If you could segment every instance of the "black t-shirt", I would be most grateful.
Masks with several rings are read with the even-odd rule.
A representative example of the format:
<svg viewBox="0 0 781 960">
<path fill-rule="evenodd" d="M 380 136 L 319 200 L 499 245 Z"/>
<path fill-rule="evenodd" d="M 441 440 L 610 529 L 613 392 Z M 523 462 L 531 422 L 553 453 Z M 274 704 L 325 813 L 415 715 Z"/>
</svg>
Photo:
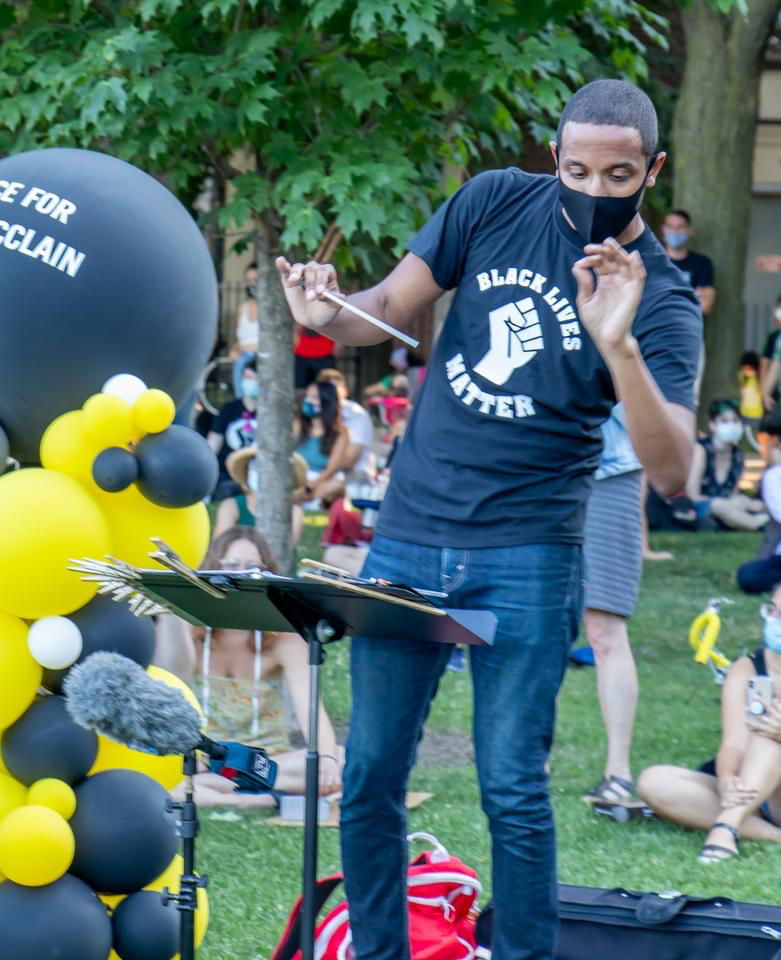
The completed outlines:
<svg viewBox="0 0 781 960">
<path fill-rule="evenodd" d="M 255 442 L 257 425 L 255 412 L 248 410 L 241 399 L 236 399 L 224 405 L 210 427 L 210 431 L 224 436 L 224 441 L 218 454 L 218 460 L 220 472 L 220 480 L 228 477 L 225 465 L 226 459 L 232 452 Z"/>
<path fill-rule="evenodd" d="M 672 263 L 683 273 L 686 280 L 694 289 L 714 286 L 714 273 L 712 261 L 706 256 L 695 252 L 689 251 L 683 259 L 671 259 Z"/>
<path fill-rule="evenodd" d="M 458 288 L 430 363 L 393 469 L 376 530 L 383 535 L 422 544 L 466 548 L 548 542 L 581 543 L 584 508 L 602 444 L 600 427 L 616 400 L 608 368 L 578 320 L 572 264 L 583 255 L 583 241 L 562 218 L 557 179 L 513 169 L 483 173 L 468 182 L 440 208 L 410 244 L 410 250 L 428 264 L 436 283 L 444 289 Z M 683 282 L 650 229 L 627 248 L 640 250 L 648 276 L 633 330 L 649 369 L 667 400 L 693 409 L 693 381 L 701 340 L 701 313 L 694 292 Z"/>
</svg>

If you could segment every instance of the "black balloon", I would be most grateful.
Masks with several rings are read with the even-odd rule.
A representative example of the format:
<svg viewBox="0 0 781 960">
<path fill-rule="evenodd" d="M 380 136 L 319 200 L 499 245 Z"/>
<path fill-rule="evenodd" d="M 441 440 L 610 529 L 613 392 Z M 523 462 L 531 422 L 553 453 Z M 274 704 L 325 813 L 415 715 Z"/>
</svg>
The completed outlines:
<svg viewBox="0 0 781 960">
<path fill-rule="evenodd" d="M 95 458 L 92 471 L 94 480 L 98 487 L 108 492 L 119 492 L 128 488 L 138 478 L 138 463 L 135 457 L 130 451 L 120 447 L 113 447 L 103 451 Z"/>
<path fill-rule="evenodd" d="M 98 746 L 97 734 L 76 724 L 67 711 L 64 698 L 57 696 L 44 696 L 36 700 L 21 717 L 2 733 L 2 758 L 10 774 L 27 786 L 42 778 L 55 778 L 73 784 L 82 779 L 95 762 Z"/>
<path fill-rule="evenodd" d="M 164 906 L 160 892 L 142 891 L 130 895 L 119 903 L 112 916 L 112 922 L 114 939 L 113 948 L 122 960 L 170 960 L 179 950 L 180 914 L 173 903 Z"/>
<path fill-rule="evenodd" d="M 155 646 L 155 632 L 153 622 L 147 617 L 135 617 L 126 605 L 114 602 L 110 597 L 98 595 L 86 605 L 68 616 L 81 630 L 83 641 L 82 651 L 76 663 L 80 663 L 95 651 L 106 651 L 118 653 L 135 661 L 145 668 L 152 662 Z M 43 683 L 46 688 L 56 693 L 61 693 L 63 681 L 71 667 L 61 670 L 43 670 Z"/>
<path fill-rule="evenodd" d="M 20 886 L 8 880 L 0 885 L 0 956 L 5 960 L 106 960 L 112 943 L 112 927 L 107 910 L 94 891 L 76 877 L 66 874 L 52 884 L 35 887 Z"/>
<path fill-rule="evenodd" d="M 0 325 L 0 421 L 9 436 L 12 454 L 25 462 L 37 461 L 39 440 L 45 426 L 60 413 L 78 408 L 114 374 L 131 373 L 171 395 L 178 406 L 186 398 L 208 359 L 214 341 L 217 318 L 217 284 L 213 263 L 200 229 L 178 200 L 160 183 L 137 168 L 103 153 L 59 148 L 16 154 L 0 160 L 3 201 L 0 222 L 0 288 L 4 300 Z"/>
<path fill-rule="evenodd" d="M 173 813 L 166 810 L 168 794 L 156 781 L 142 774 L 127 770 L 108 770 L 89 777 L 76 787 L 77 810 L 69 822 L 75 836 L 76 850 L 71 871 L 96 890 L 107 893 L 131 893 L 139 890 L 157 878 L 170 863 L 177 849 L 177 839 Z"/>
<path fill-rule="evenodd" d="M 194 430 L 178 425 L 174 425 L 160 433 L 147 435 L 136 445 L 135 452 L 139 465 L 138 488 L 147 499 L 158 505 L 171 508 L 188 506 L 202 500 L 216 487 L 219 471 L 217 458 L 206 440 Z"/>
</svg>

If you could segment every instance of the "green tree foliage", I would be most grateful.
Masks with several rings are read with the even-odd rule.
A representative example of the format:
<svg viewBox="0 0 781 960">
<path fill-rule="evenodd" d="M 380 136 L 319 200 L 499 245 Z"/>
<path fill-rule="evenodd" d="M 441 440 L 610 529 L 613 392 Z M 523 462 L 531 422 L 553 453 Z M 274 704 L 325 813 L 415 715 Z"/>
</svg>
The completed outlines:
<svg viewBox="0 0 781 960">
<path fill-rule="evenodd" d="M 390 241 L 398 252 L 443 190 L 443 168 L 473 168 L 498 151 L 522 154 L 524 128 L 540 136 L 551 127 L 568 93 L 585 77 L 619 73 L 636 80 L 645 74 L 644 44 L 663 42 L 664 20 L 633 0 L 312 0 L 133 0 L 35 0 L 28 4 L 0 4 L 0 153 L 63 144 L 105 149 L 160 176 L 183 198 L 193 198 L 208 173 L 234 188 L 219 215 L 222 227 L 263 218 L 274 246 L 316 250 L 329 226 L 335 225 L 347 240 Z M 251 170 L 239 169 L 232 158 L 245 149 L 251 153 Z"/>
<path fill-rule="evenodd" d="M 106 150 L 162 178 L 186 202 L 194 199 L 208 176 L 216 178 L 223 201 L 217 214 L 219 230 L 237 227 L 256 247 L 260 328 L 259 475 L 258 521 L 284 569 L 290 557 L 290 460 L 293 405 L 291 324 L 272 262 L 279 250 L 310 256 L 326 238 L 328 254 L 344 238 L 336 263 L 353 276 L 377 271 L 376 250 L 397 254 L 437 201 L 459 183 L 448 171 L 472 171 L 522 153 L 525 131 L 540 138 L 554 123 L 565 98 L 584 78 L 604 74 L 643 78 L 645 43 L 663 43 L 664 20 L 633 0 L 121 0 L 29 0 L 25 3 L 0 3 L 0 154 L 62 144 Z"/>
</svg>

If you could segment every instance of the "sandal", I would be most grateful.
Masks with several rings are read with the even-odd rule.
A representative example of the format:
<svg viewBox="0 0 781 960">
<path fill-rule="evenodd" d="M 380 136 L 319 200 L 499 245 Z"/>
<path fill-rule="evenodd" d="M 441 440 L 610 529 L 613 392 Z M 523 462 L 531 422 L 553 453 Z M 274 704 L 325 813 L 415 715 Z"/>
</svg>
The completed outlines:
<svg viewBox="0 0 781 960">
<path fill-rule="evenodd" d="M 720 821 L 713 823 L 710 829 L 709 834 L 718 828 L 723 829 L 730 833 L 734 837 L 737 849 L 733 850 L 720 844 L 706 843 L 702 849 L 697 861 L 702 864 L 709 864 L 734 859 L 739 856 L 739 852 L 737 848 L 740 840 L 740 833 L 735 827 L 727 823 Z"/>
<path fill-rule="evenodd" d="M 636 799 L 634 791 L 635 787 L 634 782 L 614 775 L 610 775 L 602 780 L 594 789 L 586 793 L 583 797 L 584 801 L 592 803 L 598 803 L 619 804 L 632 801 Z"/>
</svg>

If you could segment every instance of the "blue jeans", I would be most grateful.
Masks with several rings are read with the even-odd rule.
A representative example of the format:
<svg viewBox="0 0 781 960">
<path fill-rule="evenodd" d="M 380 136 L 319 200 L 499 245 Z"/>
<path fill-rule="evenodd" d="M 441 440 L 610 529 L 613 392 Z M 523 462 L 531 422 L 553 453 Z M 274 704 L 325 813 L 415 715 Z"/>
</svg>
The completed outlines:
<svg viewBox="0 0 781 960">
<path fill-rule="evenodd" d="M 492 840 L 494 917 L 493 960 L 553 960 L 557 920 L 555 837 L 544 766 L 552 743 L 556 699 L 570 646 L 577 634 L 583 603 L 583 556 L 579 546 L 548 544 L 466 550 L 427 547 L 376 536 L 363 574 L 448 593 L 448 607 L 491 609 L 499 619 L 494 646 L 470 648 L 474 699 L 473 731 L 483 810 L 488 818 Z M 406 786 L 428 711 L 452 647 L 427 641 L 353 638 L 351 656 L 353 702 L 341 812 L 342 858 L 357 960 L 408 960 L 406 915 Z"/>
</svg>

